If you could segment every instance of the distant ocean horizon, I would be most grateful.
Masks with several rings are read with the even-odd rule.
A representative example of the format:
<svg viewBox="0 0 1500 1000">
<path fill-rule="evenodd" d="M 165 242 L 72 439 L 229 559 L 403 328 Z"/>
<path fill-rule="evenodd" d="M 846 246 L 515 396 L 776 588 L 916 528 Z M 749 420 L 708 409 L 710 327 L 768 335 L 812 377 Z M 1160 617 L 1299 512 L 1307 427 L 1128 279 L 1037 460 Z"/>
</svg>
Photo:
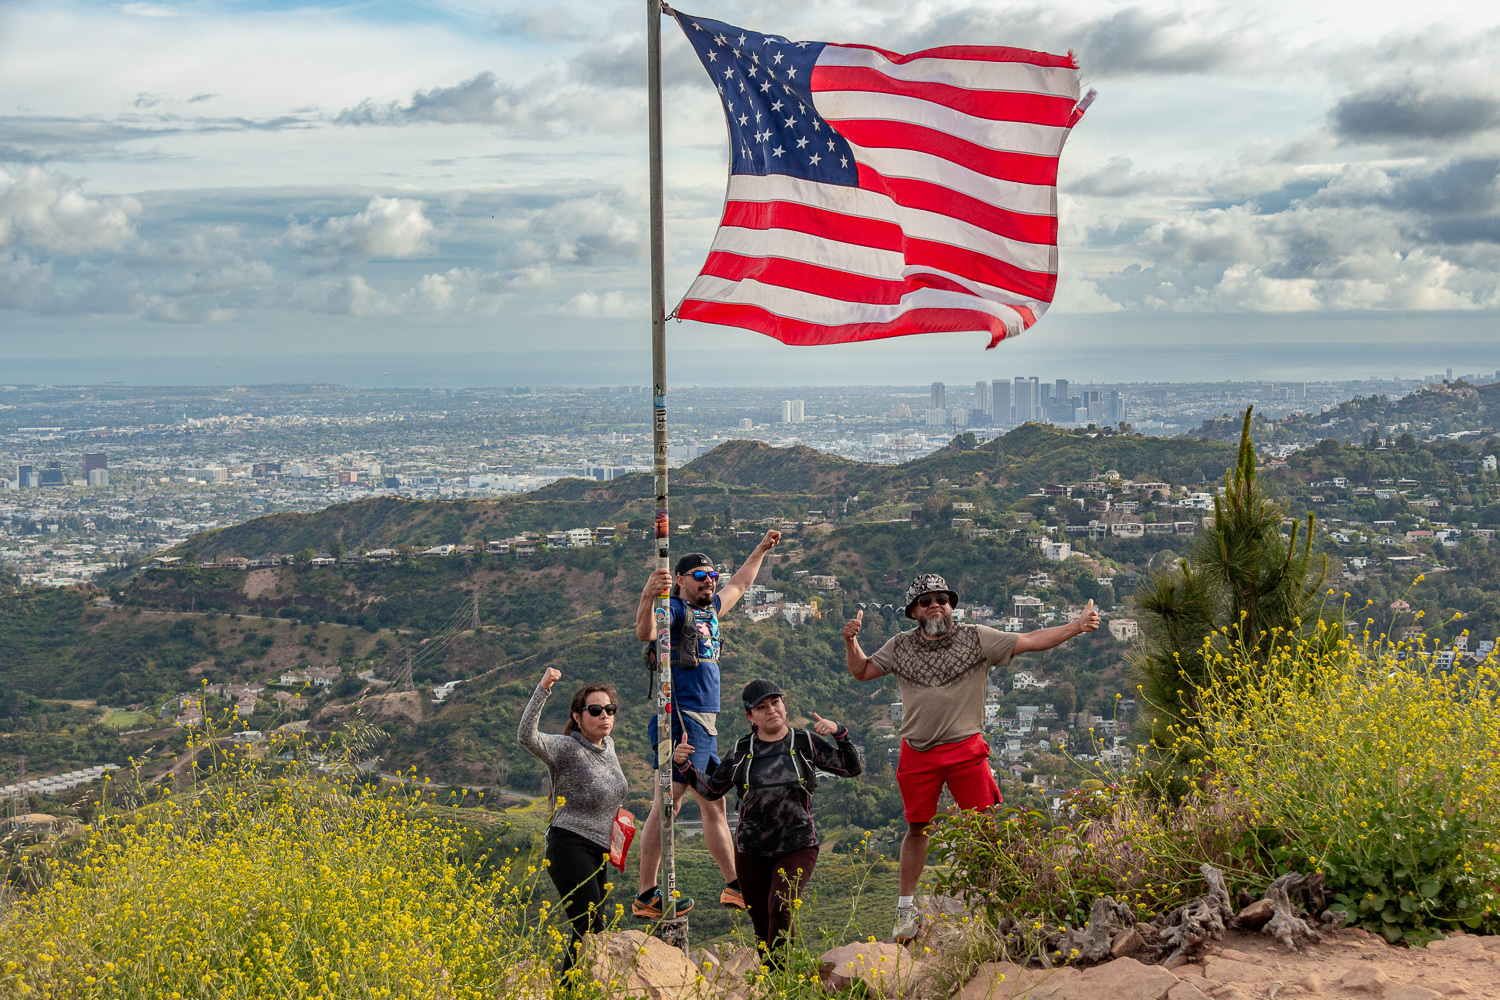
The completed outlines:
<svg viewBox="0 0 1500 1000">
<path fill-rule="evenodd" d="M 975 344 L 914 338 L 821 348 L 787 348 L 769 341 L 715 348 L 672 347 L 667 360 L 671 386 L 759 386 L 910 385 L 1025 376 L 1102 383 L 1266 381 L 1337 381 L 1414 379 L 1447 372 L 1493 374 L 1500 369 L 1500 333 L 1487 337 L 1471 327 L 1465 336 L 1400 339 L 1387 336 L 1364 341 L 1347 337 L 1249 342 L 1239 338 L 1173 338 L 1171 343 L 1141 343 L 1142 337 L 1023 337 L 987 352 Z M 213 385 L 332 384 L 354 387 L 461 387 L 649 385 L 650 353 L 641 349 L 497 351 L 27 356 L 0 356 L 0 385 Z"/>
</svg>

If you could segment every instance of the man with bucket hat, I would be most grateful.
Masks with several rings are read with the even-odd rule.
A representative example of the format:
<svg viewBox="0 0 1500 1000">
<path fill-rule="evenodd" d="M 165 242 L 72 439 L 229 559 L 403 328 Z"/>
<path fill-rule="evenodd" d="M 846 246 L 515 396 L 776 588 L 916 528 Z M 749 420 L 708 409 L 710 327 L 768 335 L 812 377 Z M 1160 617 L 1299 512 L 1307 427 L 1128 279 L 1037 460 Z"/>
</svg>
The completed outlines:
<svg viewBox="0 0 1500 1000">
<path fill-rule="evenodd" d="M 900 943 L 913 939 L 921 927 L 913 897 L 928 855 L 928 830 L 945 783 L 961 809 L 986 809 L 1001 803 L 1000 791 L 989 762 L 989 747 L 982 734 L 988 668 L 1007 665 L 1015 654 L 1051 649 L 1080 634 L 1097 630 L 1100 619 L 1092 600 L 1070 624 L 1024 633 L 1009 633 L 983 626 L 955 623 L 952 615 L 960 597 L 939 574 L 918 574 L 906 592 L 905 611 L 919 626 L 893 637 L 871 656 L 865 655 L 858 641 L 863 612 L 844 626 L 847 666 L 854 679 L 866 681 L 894 673 L 902 696 L 901 746 L 897 777 L 908 825 L 900 855 L 900 886 L 893 937 Z"/>
</svg>

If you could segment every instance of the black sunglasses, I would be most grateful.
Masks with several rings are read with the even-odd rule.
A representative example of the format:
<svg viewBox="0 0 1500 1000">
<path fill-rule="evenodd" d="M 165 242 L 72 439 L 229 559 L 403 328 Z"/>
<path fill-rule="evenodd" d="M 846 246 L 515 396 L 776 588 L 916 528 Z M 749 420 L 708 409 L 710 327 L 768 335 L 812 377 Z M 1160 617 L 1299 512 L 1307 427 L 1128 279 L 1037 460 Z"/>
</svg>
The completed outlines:
<svg viewBox="0 0 1500 1000">
<path fill-rule="evenodd" d="M 696 581 L 701 582 L 705 580 L 717 580 L 719 577 L 719 572 L 711 570 L 694 570 L 689 575 Z"/>
<path fill-rule="evenodd" d="M 928 594 L 920 597 L 916 600 L 917 605 L 923 608 L 928 607 L 935 602 L 940 606 L 947 606 L 949 603 L 949 597 L 945 594 Z"/>
<path fill-rule="evenodd" d="M 616 715 L 618 708 L 616 704 L 611 703 L 604 705 L 592 704 L 585 706 L 585 710 L 593 717 L 597 717 L 603 714 L 607 714 L 612 717 Z"/>
</svg>

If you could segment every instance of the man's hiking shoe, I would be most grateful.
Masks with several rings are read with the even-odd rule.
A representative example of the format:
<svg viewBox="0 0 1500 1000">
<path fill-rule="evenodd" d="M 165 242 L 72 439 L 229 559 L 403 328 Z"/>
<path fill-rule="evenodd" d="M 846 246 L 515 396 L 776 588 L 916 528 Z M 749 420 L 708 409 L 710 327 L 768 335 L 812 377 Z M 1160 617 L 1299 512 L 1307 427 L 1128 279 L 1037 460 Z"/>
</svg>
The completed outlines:
<svg viewBox="0 0 1500 1000">
<path fill-rule="evenodd" d="M 723 907 L 736 910 L 746 910 L 746 905 L 737 881 L 733 883 L 726 884 L 719 897 L 719 902 Z"/>
<path fill-rule="evenodd" d="M 921 913 L 915 906 L 897 906 L 896 917 L 892 936 L 894 941 L 899 944 L 909 943 L 919 935 L 922 926 Z"/>
<path fill-rule="evenodd" d="M 634 897 L 632 903 L 632 915 L 638 919 L 660 919 L 663 914 L 661 891 L 659 885 Z M 694 901 L 689 898 L 679 898 L 676 903 L 676 914 L 681 917 L 693 909 Z"/>
</svg>

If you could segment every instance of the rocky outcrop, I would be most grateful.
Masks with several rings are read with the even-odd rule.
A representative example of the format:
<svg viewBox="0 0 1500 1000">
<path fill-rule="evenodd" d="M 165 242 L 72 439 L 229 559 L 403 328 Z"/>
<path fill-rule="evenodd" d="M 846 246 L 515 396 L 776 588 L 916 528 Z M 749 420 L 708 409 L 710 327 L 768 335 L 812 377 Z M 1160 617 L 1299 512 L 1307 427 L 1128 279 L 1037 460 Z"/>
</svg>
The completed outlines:
<svg viewBox="0 0 1500 1000">
<path fill-rule="evenodd" d="M 1455 935 L 1420 949 L 1393 946 L 1363 930 L 1331 928 L 1289 953 L 1275 936 L 1262 933 L 1273 917 L 1268 916 L 1257 930 L 1252 921 L 1236 921 L 1221 941 L 1207 943 L 1194 958 L 1180 957 L 1170 968 L 1121 953 L 1089 967 L 1037 968 L 1006 961 L 987 962 L 956 982 L 944 959 L 972 953 L 973 930 L 962 912 L 941 901 L 929 901 L 926 938 L 910 947 L 878 942 L 851 943 L 823 953 L 818 974 L 828 995 L 853 994 L 885 1000 L 1140 1000 L 1432 1000 L 1483 1000 L 1500 996 L 1500 937 Z M 759 957 L 748 948 L 722 945 L 694 952 L 693 958 L 636 930 L 598 936 L 590 945 L 592 970 L 611 995 L 652 1000 L 762 1000 L 754 985 Z M 1141 949 L 1148 924 L 1115 935 L 1110 951 Z"/>
<path fill-rule="evenodd" d="M 594 978 L 607 987 L 609 994 L 657 1000 L 690 1000 L 700 994 L 700 968 L 680 950 L 638 930 L 629 930 L 596 936 L 591 942 L 590 954 Z"/>
<path fill-rule="evenodd" d="M 895 998 L 910 995 L 919 977 L 918 963 L 907 948 L 892 943 L 878 942 L 858 942 L 831 949 L 820 956 L 819 974 L 825 989 L 836 993 L 849 988 L 862 982 L 872 996 Z"/>
<path fill-rule="evenodd" d="M 1360 930 L 1334 930 L 1321 933 L 1322 941 L 1289 954 L 1275 939 L 1254 931 L 1231 931 L 1222 945 L 1210 945 L 1199 960 L 1181 963 L 1171 970 L 1122 957 L 1091 968 L 1035 969 L 1000 961 L 984 965 L 958 995 L 959 1000 L 1245 1000 L 1309 998 L 1378 998 L 1382 1000 L 1483 1000 L 1500 996 L 1500 937 L 1456 936 L 1416 950 L 1391 945 Z"/>
<path fill-rule="evenodd" d="M 760 964 L 758 953 L 747 947 L 719 944 L 693 951 L 691 957 L 703 978 L 706 995 L 732 1000 L 745 1000 L 749 995 L 748 974 L 757 969 Z"/>
</svg>

